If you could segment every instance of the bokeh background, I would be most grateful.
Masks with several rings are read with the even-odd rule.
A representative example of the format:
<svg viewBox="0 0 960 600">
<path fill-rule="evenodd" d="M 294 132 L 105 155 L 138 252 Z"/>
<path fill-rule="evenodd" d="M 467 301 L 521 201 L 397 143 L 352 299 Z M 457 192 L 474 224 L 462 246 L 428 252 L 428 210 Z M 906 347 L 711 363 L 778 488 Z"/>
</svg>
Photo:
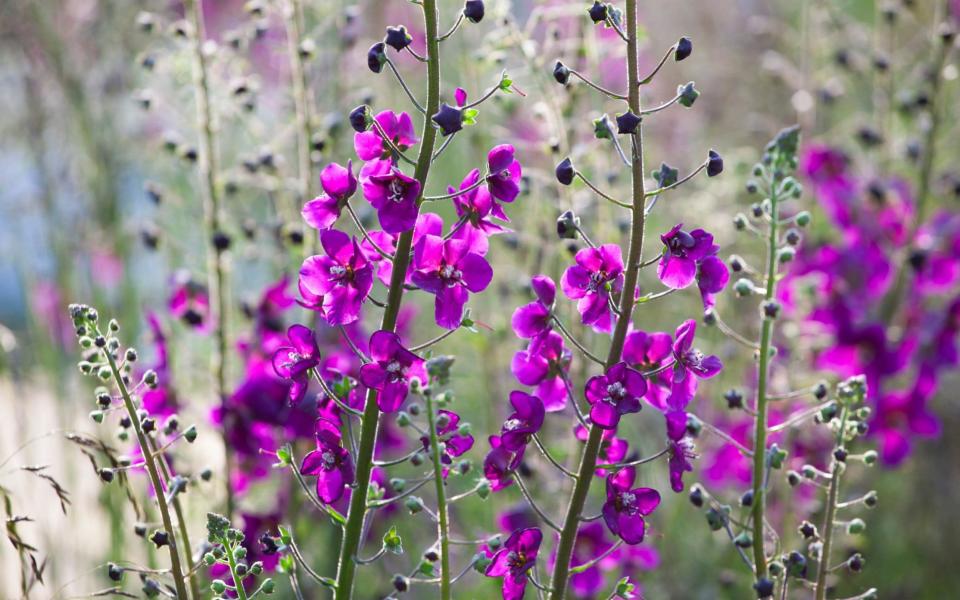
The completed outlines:
<svg viewBox="0 0 960 600">
<path fill-rule="evenodd" d="M 156 313 L 168 335 L 182 420 L 198 423 L 201 441 L 178 454 L 179 469 L 194 473 L 210 466 L 215 475 L 186 496 L 191 531 L 201 538 L 206 512 L 222 501 L 222 449 L 209 411 L 215 406 L 207 365 L 211 341 L 170 316 L 167 302 L 180 272 L 203 278 L 204 247 L 196 174 L 189 157 L 197 139 L 188 52 L 175 30 L 183 11 L 178 2 L 131 0 L 6 0 L 0 8 L 0 377 L 0 484 L 12 515 L 31 516 L 16 528 L 47 565 L 32 598 L 73 598 L 108 586 L 101 564 L 121 557 L 147 564 L 164 561 L 131 531 L 135 519 L 121 489 L 100 484 L 82 451 L 62 433 L 86 431 L 127 452 L 111 426 L 97 426 L 86 415 L 94 408 L 90 384 L 78 376 L 76 346 L 65 306 L 80 300 L 122 321 L 124 339 L 151 355 L 146 315 Z M 866 124 L 890 122 L 888 158 L 865 155 L 864 162 L 910 178 L 915 167 L 903 157 L 922 125 L 899 115 L 890 101 L 922 80 L 934 23 L 944 17 L 942 3 L 856 0 L 692 0 L 641 3 L 645 70 L 682 34 L 694 39 L 694 56 L 680 64 L 668 64 L 644 98 L 650 104 L 671 98 L 676 85 L 693 79 L 703 94 L 693 109 L 666 110 L 645 124 L 648 171 L 664 160 L 685 173 L 700 163 L 710 147 L 722 151 L 729 168 L 719 180 L 699 179 L 660 201 L 649 226 L 651 249 L 675 221 L 711 230 L 724 251 L 757 256 L 756 243 L 739 237 L 730 220 L 750 205 L 742 186 L 764 143 L 782 126 L 800 122 L 806 139 L 830 143 L 860 155 L 856 132 Z M 430 192 L 439 193 L 481 162 L 489 146 L 512 142 L 524 167 L 526 192 L 510 210 L 514 232 L 490 244 L 495 283 L 471 303 L 480 333 L 452 336 L 439 349 L 458 356 L 453 387 L 457 409 L 481 433 L 492 431 L 504 416 L 507 392 L 516 387 L 508 362 L 520 345 L 509 330 L 510 312 L 530 296 L 525 282 L 537 271 L 558 277 L 570 260 L 569 247 L 553 234 L 555 215 L 573 207 L 594 239 L 623 242 L 623 218 L 581 188 L 561 188 L 553 182 L 552 167 L 567 154 L 604 186 L 622 191 L 626 176 L 610 146 L 592 138 L 594 117 L 617 110 L 582 85 L 563 91 L 549 75 L 558 57 L 614 88 L 624 85 L 622 46 L 584 17 L 585 2 L 493 1 L 482 24 L 464 27 L 443 49 L 444 94 L 461 85 L 477 98 L 506 69 L 521 92 L 485 103 L 477 126 L 459 136 L 435 169 Z M 242 0 L 204 0 L 208 34 L 215 46 L 213 92 L 225 181 L 233 188 L 226 198 L 230 249 L 230 329 L 238 343 L 252 327 L 244 312 L 285 273 L 294 277 L 303 253 L 296 237 L 312 234 L 289 216 L 301 200 L 290 191 L 296 160 L 285 29 L 271 0 L 264 18 L 251 17 Z M 874 585 L 885 598 L 948 598 L 957 595 L 960 527 L 954 515 L 960 502 L 957 377 L 948 373 L 932 406 L 942 425 L 937 438 L 917 441 L 908 460 L 894 468 L 875 468 L 850 484 L 852 489 L 878 489 L 881 505 L 869 514 L 867 534 L 842 541 L 838 554 L 857 549 L 867 555 L 867 569 L 840 588 L 847 596 Z M 314 157 L 319 163 L 355 158 L 346 113 L 357 104 L 411 110 L 388 72 L 375 76 L 366 69 L 366 49 L 391 24 L 405 23 L 421 45 L 416 8 L 401 0 L 326 2 L 307 0 L 305 16 L 316 50 L 308 69 L 316 135 Z M 649 544 L 659 556 L 634 572 L 648 598 L 744 598 L 749 582 L 734 552 L 681 495 L 670 495 L 653 518 Z M 745 381 L 751 358 L 717 331 L 704 330 L 701 343 L 729 365 L 722 377 L 703 387 L 694 410 L 724 419 L 722 390 Z M 333 572 L 337 543 L 323 518 L 288 507 L 287 517 L 318 572 Z M 461 538 L 496 533 L 495 515 L 520 500 L 512 488 L 485 502 L 470 498 L 453 512 Z M 241 496 L 241 509 L 248 515 L 269 514 L 290 488 L 289 473 L 264 471 Z M 937 173 L 956 167 L 957 69 L 948 61 L 942 92 L 944 113 Z M 638 327 L 667 331 L 701 310 L 694 294 L 682 294 L 638 311 Z M 659 449 L 662 421 L 649 409 L 633 420 L 625 437 L 643 454 Z M 388 592 L 391 573 L 410 569 L 412 558 L 399 556 L 361 579 L 358 598 L 382 597 Z M 10 544 L 0 542 L 0 598 L 20 597 L 20 563 Z M 756 332 L 756 314 L 725 295 L 717 307 L 727 322 L 744 332 Z M 411 295 L 411 338 L 432 337 L 431 302 Z M 549 511 L 560 513 L 563 497 L 549 473 L 533 472 L 534 486 Z M 494 597 L 495 583 L 471 574 L 458 587 L 457 598 Z M 798 337 L 791 380 L 809 384 L 821 378 L 804 361 L 804 341 Z M 426 539 L 424 523 L 403 519 L 399 528 L 411 553 Z M 814 197 L 803 200 L 815 217 L 810 239 L 835 237 Z M 69 494 L 65 512 L 49 481 L 17 468 L 40 464 Z M 403 57 L 397 62 L 414 91 L 424 89 L 419 65 Z M 550 427 L 560 453 L 574 448 L 568 425 L 557 422 Z M 958 198 L 948 185 L 937 184 L 934 202 L 953 210 Z M 665 468 L 643 469 L 644 482 L 668 491 Z M 227 371 L 233 388 L 244 379 L 243 364 L 234 352 Z M 898 9 L 897 34 L 885 34 L 883 11 L 890 4 Z M 441 28 L 453 21 L 461 3 L 443 1 Z M 710 465 L 707 439 L 693 481 Z M 154 32 L 143 32 L 142 10 L 155 15 Z M 732 500 L 744 487 L 720 475 Z M 487 446 L 480 435 L 470 457 L 479 462 Z M 886 75 L 873 66 L 878 53 L 890 60 Z M 290 441 L 279 426 L 265 434 L 277 442 Z M 578 355 L 573 371 L 581 382 L 588 375 Z M 132 485 L 142 493 L 147 481 L 134 473 Z M 797 333 L 787 326 L 784 344 Z"/>
</svg>

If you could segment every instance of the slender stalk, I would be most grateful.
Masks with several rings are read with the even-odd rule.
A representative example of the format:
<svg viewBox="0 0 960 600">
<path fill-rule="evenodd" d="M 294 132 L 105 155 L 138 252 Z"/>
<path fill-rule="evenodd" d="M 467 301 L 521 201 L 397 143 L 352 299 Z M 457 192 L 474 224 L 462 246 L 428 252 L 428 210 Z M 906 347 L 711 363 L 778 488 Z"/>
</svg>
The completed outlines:
<svg viewBox="0 0 960 600">
<path fill-rule="evenodd" d="M 233 587 L 239 600 L 247 600 L 248 597 L 241 578 L 237 572 L 237 562 L 234 553 L 229 547 L 226 553 L 228 559 L 228 563 L 233 583 Z"/>
<path fill-rule="evenodd" d="M 192 573 L 195 567 L 192 554 L 192 547 L 190 542 L 187 524 L 178 495 L 172 496 L 172 503 L 177 519 L 181 537 L 183 541 L 185 562 L 188 573 Z M 164 480 L 168 486 L 172 477 L 164 456 L 161 453 L 158 460 Z M 198 600 L 201 598 L 198 579 L 197 577 L 189 577 L 191 593 L 193 598 Z M 152 452 L 156 456 L 158 452 L 155 440 L 148 438 Z"/>
<path fill-rule="evenodd" d="M 297 191 L 302 194 L 301 203 L 312 198 L 313 181 L 310 155 L 311 151 L 310 110 L 306 72 L 301 51 L 301 46 L 303 39 L 303 13 L 302 0 L 290 0 L 290 13 L 287 17 L 286 22 L 288 49 L 291 71 L 291 89 L 295 108 L 296 120 L 297 158 L 299 186 Z M 307 236 L 304 246 L 307 254 L 312 254 L 315 236 Z"/>
<path fill-rule="evenodd" d="M 203 52 L 205 34 L 201 0 L 185 0 L 186 14 L 193 24 L 194 36 L 192 47 L 193 59 L 193 77 L 197 109 L 197 117 L 200 136 L 197 166 L 201 181 L 205 229 L 207 240 L 207 271 L 209 292 L 214 299 L 211 317 L 213 324 L 214 350 L 211 354 L 211 367 L 215 380 L 215 388 L 221 408 L 226 408 L 226 381 L 225 360 L 227 349 L 227 306 L 225 292 L 225 272 L 222 252 L 213 245 L 213 237 L 221 228 L 221 205 L 217 182 L 218 160 L 215 139 L 206 59 Z M 224 437 L 226 497 L 226 517 L 231 520 L 234 508 L 234 498 L 231 483 L 231 475 L 233 468 L 233 457 L 230 445 Z M 223 432 L 230 430 L 230 411 L 223 410 L 224 419 Z"/>
<path fill-rule="evenodd" d="M 645 219 L 645 195 L 643 173 L 642 138 L 642 128 L 638 127 L 637 131 L 632 137 L 632 224 L 623 290 L 620 299 L 619 316 L 606 362 L 607 367 L 619 362 L 634 306 L 634 297 L 642 256 Z M 584 505 L 593 477 L 602 440 L 603 430 L 595 426 L 591 426 L 578 471 L 578 475 L 563 523 L 551 585 L 550 600 L 562 600 L 565 596 L 570 573 L 570 562 Z M 626 0 L 628 95 L 628 103 L 631 111 L 638 115 L 642 112 L 640 96 L 638 68 L 638 45 L 637 0 Z"/>
<path fill-rule="evenodd" d="M 822 537 L 823 543 L 818 571 L 816 591 L 816 600 L 826 600 L 826 577 L 829 570 L 829 564 L 832 548 L 834 522 L 836 514 L 842 464 L 833 457 L 832 477 L 830 481 L 825 519 L 822 528 L 823 533 Z M 837 447 L 842 446 L 849 408 L 845 405 L 842 410 L 840 425 L 836 443 Z"/>
<path fill-rule="evenodd" d="M 369 390 L 361 422 L 360 444 L 357 457 L 356 486 L 352 493 L 347 520 L 341 545 L 335 593 L 335 600 L 349 600 L 352 595 L 356 569 L 353 559 L 359 547 L 366 509 L 366 500 L 373 463 L 373 452 L 378 431 L 379 411 L 376 401 L 376 390 Z M 436 138 L 436 130 L 428 118 L 439 110 L 440 77 L 437 0 L 422 0 L 427 58 L 428 86 L 426 110 L 420 149 L 414 175 L 421 185 L 421 196 L 418 200 L 418 206 L 422 201 L 422 195 L 430 169 Z M 400 234 L 394 254 L 395 258 L 387 300 L 380 329 L 391 331 L 395 329 L 404 290 L 404 282 L 410 259 L 413 231 L 408 231 Z"/>
<path fill-rule="evenodd" d="M 115 360 L 109 351 L 105 349 L 102 353 L 107 360 L 110 370 L 122 397 L 125 408 L 134 428 L 154 491 L 164 530 L 169 534 L 169 542 L 168 547 L 171 563 L 171 571 L 178 598 L 188 599 L 188 595 L 171 518 L 168 506 L 164 499 L 164 492 L 156 459 L 151 451 L 149 442 L 144 431 L 136 408 L 120 373 Z"/>
<path fill-rule="evenodd" d="M 434 480 L 437 496 L 438 536 L 440 551 L 440 594 L 441 600 L 450 600 L 451 596 L 449 542 L 448 544 L 448 511 L 443 473 L 444 466 L 441 461 L 440 446 L 440 441 L 437 434 L 436 417 L 433 400 L 432 393 L 426 392 L 425 398 L 429 429 L 430 444 L 434 475 Z"/>
<path fill-rule="evenodd" d="M 768 572 L 763 540 L 764 540 L 765 495 L 764 474 L 766 459 L 768 396 L 768 385 L 770 354 L 774 320 L 770 318 L 764 318 L 761 328 L 761 335 L 759 353 L 759 368 L 757 392 L 752 481 L 753 501 L 752 516 L 754 564 L 756 579 L 765 578 Z M 770 203 L 770 224 L 767 253 L 767 267 L 765 287 L 765 300 L 771 300 L 775 297 L 777 278 L 777 253 L 779 213 L 778 206 L 778 191 L 776 182 L 771 186 Z"/>
</svg>

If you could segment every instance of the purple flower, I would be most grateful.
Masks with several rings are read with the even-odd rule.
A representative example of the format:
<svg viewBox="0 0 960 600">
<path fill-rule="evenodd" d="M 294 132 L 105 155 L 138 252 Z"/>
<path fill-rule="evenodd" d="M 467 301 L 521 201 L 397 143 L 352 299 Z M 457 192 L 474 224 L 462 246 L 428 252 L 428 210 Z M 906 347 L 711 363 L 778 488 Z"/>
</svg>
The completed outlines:
<svg viewBox="0 0 960 600">
<path fill-rule="evenodd" d="M 602 514 L 607 526 L 613 534 L 619 536 L 626 544 L 637 544 L 643 541 L 645 533 L 645 516 L 653 512 L 660 503 L 660 495 L 656 490 L 649 488 L 631 488 L 635 479 L 635 468 L 627 467 L 608 477 L 606 483 L 606 501 L 602 508 Z"/>
<path fill-rule="evenodd" d="M 606 429 L 602 431 L 602 439 L 597 462 L 598 468 L 594 471 L 597 477 L 605 478 L 610 472 L 609 469 L 599 468 L 600 465 L 610 465 L 619 463 L 625 459 L 629 445 L 627 441 L 616 437 L 616 431 L 612 429 Z M 574 429 L 575 436 L 578 441 L 585 444 L 589 436 L 589 430 L 584 426 L 577 424 Z"/>
<path fill-rule="evenodd" d="M 512 483 L 512 474 L 519 466 L 523 458 L 526 449 L 526 445 L 521 445 L 517 451 L 511 451 L 505 447 L 500 436 L 489 436 L 488 440 L 491 449 L 484 458 L 483 467 L 484 477 L 490 482 L 492 491 L 497 491 L 506 487 Z"/>
<path fill-rule="evenodd" d="M 486 577 L 503 577 L 502 596 L 504 600 L 519 600 L 523 598 L 527 581 L 527 572 L 534 566 L 542 539 L 542 531 L 537 528 L 528 528 L 514 531 L 506 541 L 503 548 L 495 554 L 485 572 Z"/>
<path fill-rule="evenodd" d="M 338 427 L 333 423 L 325 419 L 318 419 L 316 425 L 316 436 L 318 448 L 305 456 L 300 467 L 300 473 L 305 476 L 317 476 L 316 490 L 319 499 L 326 504 L 334 503 L 343 496 L 345 487 L 352 484 L 354 480 L 354 467 L 349 452 L 341 446 L 341 435 Z"/>
<path fill-rule="evenodd" d="M 545 416 L 545 409 L 541 400 L 535 396 L 530 395 L 521 391 L 514 391 L 510 393 L 509 400 L 514 410 L 502 425 L 500 440 L 503 447 L 512 452 L 517 452 L 526 446 L 532 436 L 538 433 L 543 424 Z"/>
<path fill-rule="evenodd" d="M 443 469 L 443 475 L 445 479 L 449 471 L 448 466 L 453 463 L 453 459 L 467 452 L 474 444 L 474 436 L 460 434 L 459 430 L 460 416 L 455 412 L 440 409 L 438 413 L 438 421 L 437 434 L 439 441 L 443 444 L 441 454 L 441 462 L 445 465 Z M 420 438 L 424 451 L 430 451 L 430 436 L 425 435 Z"/>
<path fill-rule="evenodd" d="M 555 302 L 556 286 L 552 279 L 544 275 L 538 275 L 531 279 L 531 285 L 536 296 L 537 300 L 516 309 L 512 316 L 511 323 L 514 333 L 522 339 L 540 339 L 548 332 L 552 330 L 552 310 Z"/>
<path fill-rule="evenodd" d="M 469 296 L 469 292 L 477 293 L 485 289 L 490 283 L 493 273 L 489 263 L 480 255 L 470 251 L 466 242 L 455 239 L 445 240 L 439 236 L 425 235 L 417 244 L 414 254 L 414 272 L 411 277 L 412 282 L 425 291 L 435 295 L 435 319 L 438 326 L 450 329 L 455 329 L 460 326 L 464 308 Z"/>
<path fill-rule="evenodd" d="M 536 395 L 542 400 L 547 411 L 552 412 L 563 410 L 567 402 L 567 392 L 564 380 L 572 359 L 572 353 L 564 347 L 564 340 L 558 333 L 550 331 L 540 338 L 539 344 L 532 342 L 528 348 L 515 354 L 511 366 L 512 372 L 523 385 L 537 386 Z"/>
<path fill-rule="evenodd" d="M 452 199 L 459 219 L 466 219 L 455 237 L 472 240 L 471 248 L 479 254 L 485 255 L 489 246 L 487 236 L 494 235 L 508 231 L 493 219 L 505 222 L 510 222 L 508 218 L 501 207 L 493 199 L 489 191 L 482 187 L 477 187 L 467 192 L 457 195 Z M 460 186 L 460 190 L 468 189 L 477 183 L 480 175 L 479 170 L 474 169 L 465 177 Z M 452 187 L 448 187 L 448 193 L 453 194 L 457 191 Z"/>
<path fill-rule="evenodd" d="M 566 270 L 561 281 L 561 286 L 564 292 L 569 298 L 578 300 L 578 310 L 584 323 L 601 332 L 609 332 L 612 327 L 611 310 L 610 306 L 611 294 L 620 292 L 623 285 L 623 261 L 620 247 L 615 244 L 606 244 L 596 248 L 586 248 L 579 251 L 575 257 L 576 264 Z"/>
<path fill-rule="evenodd" d="M 207 332 L 210 328 L 210 303 L 208 290 L 205 286 L 191 279 L 188 273 L 182 271 L 175 275 L 174 288 L 168 302 L 168 307 L 172 315 L 181 320 L 189 326 L 201 332 Z"/>
<path fill-rule="evenodd" d="M 661 239 L 665 246 L 663 254 L 658 266 L 658 276 L 662 283 L 672 289 L 686 288 L 694 282 L 697 276 L 699 263 L 708 257 L 715 256 L 719 249 L 713 242 L 713 236 L 702 229 L 697 229 L 688 233 L 681 230 L 682 224 L 678 224 L 665 234 L 661 235 Z M 716 289 L 722 277 L 718 272 L 721 267 L 726 274 L 726 267 L 717 259 L 719 266 L 711 262 L 706 269 L 707 280 L 704 285 L 709 289 Z M 722 288 L 727 281 L 723 278 L 723 282 L 716 291 Z"/>
<path fill-rule="evenodd" d="M 714 377 L 722 368 L 722 363 L 716 355 L 705 356 L 702 352 L 692 346 L 696 329 L 696 322 L 691 319 L 681 324 L 676 331 L 673 349 L 674 358 L 673 377 L 671 393 L 667 401 L 667 410 L 666 414 L 668 435 L 671 440 L 679 440 L 684 434 L 687 420 L 685 410 L 696 391 L 697 379 Z"/>
<path fill-rule="evenodd" d="M 374 118 L 389 138 L 400 150 L 404 150 L 418 142 L 410 115 L 404 111 L 399 114 L 386 110 L 377 114 Z M 386 158 L 391 155 L 391 150 L 375 126 L 367 131 L 356 133 L 354 137 L 354 144 L 357 155 L 362 160 L 367 161 L 375 159 Z"/>
<path fill-rule="evenodd" d="M 616 429 L 621 416 L 625 414 L 639 412 L 642 407 L 640 400 L 647 392 L 647 385 L 641 373 L 631 368 L 624 362 L 619 362 L 606 370 L 605 374 L 592 377 L 586 382 L 585 397 L 591 405 L 590 418 L 595 425 L 603 429 Z"/>
<path fill-rule="evenodd" d="M 334 163 L 329 164 L 321 171 L 320 181 L 323 193 L 303 206 L 301 213 L 308 225 L 321 231 L 331 228 L 339 217 L 342 209 L 357 188 L 357 180 L 352 171 L 352 161 L 348 161 L 347 167 Z"/>
<path fill-rule="evenodd" d="M 702 300 L 703 305 L 705 310 L 715 306 L 715 295 L 722 291 L 729 281 L 729 272 L 726 264 L 715 255 L 711 255 L 703 259 L 697 263 L 697 273 L 696 277 Z"/>
<path fill-rule="evenodd" d="M 576 567 L 589 563 L 610 550 L 613 544 L 607 536 L 604 526 L 600 522 L 586 523 L 578 530 L 571 559 L 571 567 Z M 604 584 L 604 577 L 602 571 L 608 571 L 620 565 L 619 561 L 612 556 L 608 556 L 586 570 L 572 575 L 570 579 L 570 588 L 576 598 L 592 598 L 602 591 Z"/>
<path fill-rule="evenodd" d="M 303 263 L 300 270 L 300 288 L 310 293 L 306 300 L 320 311 L 326 321 L 332 325 L 341 325 L 354 322 L 359 318 L 361 305 L 367 297 L 373 285 L 373 269 L 367 257 L 355 239 L 340 231 L 331 229 L 321 233 L 320 239 L 327 256 L 315 255 L 307 258 Z"/>
<path fill-rule="evenodd" d="M 489 174 L 486 179 L 489 192 L 495 199 L 509 203 L 514 201 L 520 192 L 519 183 L 521 176 L 521 164 L 514 158 L 515 151 L 514 146 L 507 144 L 495 146 L 488 154 L 488 164 Z"/>
<path fill-rule="evenodd" d="M 416 222 L 419 209 L 417 203 L 421 189 L 419 181 L 404 174 L 388 160 L 371 160 L 360 170 L 360 180 L 364 196 L 377 211 L 379 222 L 385 232 L 393 234 L 400 233 L 412 229 Z"/>
<path fill-rule="evenodd" d="M 697 457 L 692 441 L 687 437 L 681 437 L 680 439 L 669 439 L 669 459 L 668 463 L 671 486 L 674 491 L 680 494 L 684 489 L 684 485 L 682 479 L 684 473 L 689 472 L 693 470 L 691 460 Z"/>
<path fill-rule="evenodd" d="M 300 324 L 294 324 L 288 329 L 287 336 L 291 345 L 278 348 L 273 355 L 272 361 L 273 367 L 278 376 L 292 382 L 287 396 L 291 404 L 298 404 L 303 398 L 309 385 L 310 371 L 320 363 L 320 352 L 312 330 Z"/>
<path fill-rule="evenodd" d="M 645 397 L 650 404 L 660 410 L 664 410 L 666 406 L 665 402 L 671 385 L 671 371 L 664 367 L 664 361 L 672 357 L 672 336 L 665 332 L 656 332 L 650 333 L 638 330 L 630 332 L 626 337 L 622 353 L 622 359 L 642 373 L 659 372 L 649 378 Z"/>
<path fill-rule="evenodd" d="M 421 382 L 426 382 L 427 378 L 423 360 L 412 352 L 404 348 L 398 335 L 392 331 L 380 330 L 372 334 L 369 344 L 370 355 L 372 362 L 362 366 L 360 370 L 360 380 L 366 387 L 378 390 L 377 402 L 382 412 L 396 412 L 407 397 L 411 377 L 418 377 Z"/>
</svg>

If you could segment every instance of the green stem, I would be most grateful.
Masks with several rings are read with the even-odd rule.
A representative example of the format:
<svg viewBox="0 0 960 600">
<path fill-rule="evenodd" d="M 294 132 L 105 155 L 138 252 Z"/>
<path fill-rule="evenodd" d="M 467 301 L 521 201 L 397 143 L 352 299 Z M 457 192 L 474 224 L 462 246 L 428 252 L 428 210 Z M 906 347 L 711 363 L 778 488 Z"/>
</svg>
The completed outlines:
<svg viewBox="0 0 960 600">
<path fill-rule="evenodd" d="M 356 484 L 352 492 L 348 514 L 339 556 L 335 600 L 349 600 L 352 596 L 356 567 L 354 559 L 359 548 L 365 513 L 367 496 L 373 462 L 373 452 L 378 431 L 379 413 L 375 390 L 369 390 L 361 422 L 360 440 L 357 457 Z M 418 200 L 418 206 L 422 202 L 436 140 L 436 130 L 430 121 L 430 116 L 439 111 L 440 81 L 437 0 L 422 0 L 427 50 L 428 93 L 422 139 L 414 176 L 421 186 L 421 196 Z M 380 329 L 391 331 L 395 329 L 404 291 L 404 283 L 410 259 L 413 231 L 406 231 L 400 235 L 394 255 L 395 260 L 388 294 Z"/>
<path fill-rule="evenodd" d="M 226 552 L 230 571 L 233 582 L 233 586 L 239 600 L 247 600 L 248 598 L 242 579 L 237 572 L 237 563 L 234 554 L 234 548 L 228 547 Z"/>
<path fill-rule="evenodd" d="M 619 361 L 634 307 L 634 297 L 642 258 L 645 218 L 645 195 L 643 173 L 642 138 L 642 127 L 638 128 L 632 139 L 631 165 L 632 185 L 632 223 L 623 290 L 620 297 L 619 316 L 606 362 L 608 368 Z M 570 562 L 584 505 L 593 477 L 602 440 L 603 430 L 592 425 L 582 454 L 576 480 L 563 523 L 551 585 L 550 600 L 560 600 L 565 598 L 570 572 Z M 630 110 L 636 114 L 642 112 L 638 69 L 638 45 L 637 0 L 626 0 L 628 99 Z"/>
<path fill-rule="evenodd" d="M 185 0 L 185 8 L 194 28 L 193 51 L 193 76 L 196 99 L 198 127 L 200 131 L 199 151 L 197 164 L 201 181 L 207 251 L 207 269 L 209 293 L 214 299 L 214 310 L 211 316 L 214 328 L 215 351 L 211 354 L 211 367 L 215 380 L 215 390 L 222 409 L 226 407 L 226 383 L 225 360 L 227 348 L 227 308 L 225 286 L 225 274 L 222 252 L 213 246 L 213 236 L 221 230 L 221 203 L 216 181 L 218 166 L 206 60 L 203 53 L 203 45 L 205 36 L 201 0 Z M 233 460 L 230 445 L 224 437 L 226 497 L 226 515 L 228 519 L 233 518 L 234 500 L 231 479 Z M 229 411 L 224 410 L 223 432 L 230 430 Z"/>
<path fill-rule="evenodd" d="M 771 346 L 774 320 L 764 317 L 761 329 L 755 427 L 752 482 L 753 502 L 752 517 L 753 548 L 756 579 L 765 578 L 768 573 L 764 544 L 764 530 L 766 491 L 764 487 L 767 443 L 768 385 Z M 765 301 L 771 300 L 775 297 L 777 278 L 777 254 L 779 215 L 777 181 L 771 185 L 770 206 L 770 223 L 767 253 L 767 268 L 765 286 Z"/>
<path fill-rule="evenodd" d="M 300 53 L 303 33 L 302 0 L 292 0 L 290 6 L 290 14 L 287 21 L 288 52 L 290 56 L 292 94 L 295 106 L 298 167 L 300 202 L 306 202 L 312 198 L 313 181 L 310 156 L 311 152 L 310 107 L 308 92 L 308 84 L 303 59 Z M 307 236 L 304 246 L 306 255 L 311 254 L 317 236 Z M 290 213 L 295 216 L 297 207 Z"/>
<path fill-rule="evenodd" d="M 120 392 L 128 415 L 133 425 L 156 498 L 164 531 L 169 534 L 169 542 L 168 547 L 171 563 L 171 572 L 178 598 L 185 599 L 189 598 L 185 584 L 176 541 L 168 506 L 165 501 L 164 492 L 158 468 L 146 435 L 143 431 L 139 415 L 114 359 L 109 350 L 104 349 L 102 353 L 107 360 L 113 377 Z"/>
<path fill-rule="evenodd" d="M 816 590 L 816 600 L 826 600 L 826 579 L 829 568 L 832 547 L 834 526 L 842 467 L 840 462 L 834 457 L 833 462 L 832 475 L 828 493 L 827 510 L 822 528 L 823 534 L 822 538 L 823 544 L 818 571 Z M 842 446 L 849 409 L 845 405 L 842 410 L 840 425 L 836 443 L 837 448 Z"/>
<path fill-rule="evenodd" d="M 432 395 L 429 391 L 425 395 L 434 477 L 438 506 L 437 510 L 438 518 L 438 536 L 440 547 L 440 560 L 441 564 L 440 577 L 440 590 L 441 600 L 451 600 L 450 582 L 448 530 L 448 509 L 446 500 L 445 485 L 439 445 L 440 441 L 437 434 L 436 417 Z"/>
<path fill-rule="evenodd" d="M 172 503 L 178 522 L 178 526 L 185 550 L 184 555 L 187 571 L 188 573 L 192 573 L 194 569 L 194 565 L 192 553 L 192 547 L 190 542 L 187 524 L 178 495 L 174 495 L 172 499 Z M 164 480 L 168 487 L 172 478 L 171 473 L 164 457 L 161 454 L 159 458 L 160 469 Z M 198 579 L 197 577 L 190 577 L 190 585 L 192 597 L 198 600 L 201 598 L 200 593 Z M 151 450 L 155 455 L 157 452 L 157 445 L 155 440 L 148 438 Z"/>
</svg>

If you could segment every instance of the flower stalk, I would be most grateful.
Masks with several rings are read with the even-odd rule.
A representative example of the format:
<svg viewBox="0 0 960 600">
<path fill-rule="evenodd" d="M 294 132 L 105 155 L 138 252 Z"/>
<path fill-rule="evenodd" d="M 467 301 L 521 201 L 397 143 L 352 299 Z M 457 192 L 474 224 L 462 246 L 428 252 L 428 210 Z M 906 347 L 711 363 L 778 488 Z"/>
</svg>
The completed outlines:
<svg viewBox="0 0 960 600">
<path fill-rule="evenodd" d="M 441 600 L 450 600 L 451 595 L 449 543 L 448 510 L 443 472 L 444 467 L 441 461 L 440 442 L 437 431 L 437 414 L 435 409 L 433 395 L 430 390 L 426 390 L 424 394 L 428 420 L 431 456 L 434 480 L 437 497 L 437 525 L 440 554 L 440 594 Z"/>
<path fill-rule="evenodd" d="M 827 501 L 827 508 L 822 529 L 822 547 L 816 587 L 816 600 L 825 600 L 827 591 L 826 578 L 829 569 L 834 533 L 834 524 L 838 502 L 840 481 L 843 467 L 842 463 L 834 457 L 832 461 L 831 476 Z M 842 448 L 845 433 L 849 408 L 844 406 L 841 413 L 839 429 L 836 440 L 836 448 Z"/>
</svg>

